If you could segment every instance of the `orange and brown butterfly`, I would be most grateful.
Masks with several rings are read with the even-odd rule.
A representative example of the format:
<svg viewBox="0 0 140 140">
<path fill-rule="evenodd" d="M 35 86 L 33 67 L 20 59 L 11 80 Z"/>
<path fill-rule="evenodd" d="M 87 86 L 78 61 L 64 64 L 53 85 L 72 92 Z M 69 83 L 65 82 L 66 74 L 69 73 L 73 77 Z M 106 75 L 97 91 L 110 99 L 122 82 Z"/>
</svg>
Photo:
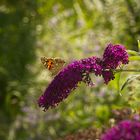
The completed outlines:
<svg viewBox="0 0 140 140">
<path fill-rule="evenodd" d="M 41 57 L 41 61 L 42 63 L 45 67 L 46 68 L 50 71 L 52 75 L 56 75 L 63 67 L 66 62 L 62 59 L 60 58 L 53 58 Z"/>
</svg>

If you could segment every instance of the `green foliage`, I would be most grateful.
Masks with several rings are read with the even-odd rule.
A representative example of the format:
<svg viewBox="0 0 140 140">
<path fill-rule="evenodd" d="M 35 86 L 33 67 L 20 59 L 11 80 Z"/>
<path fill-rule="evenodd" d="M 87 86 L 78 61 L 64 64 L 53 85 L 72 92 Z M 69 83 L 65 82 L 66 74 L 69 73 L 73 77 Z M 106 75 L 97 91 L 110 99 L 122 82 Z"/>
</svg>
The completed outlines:
<svg viewBox="0 0 140 140">
<path fill-rule="evenodd" d="M 138 39 L 138 50 L 140 53 L 140 41 Z"/>
<path fill-rule="evenodd" d="M 79 88 L 75 91 L 62 103 L 57 108 L 44 112 L 38 108 L 37 101 L 38 97 L 42 94 L 52 78 L 45 68 L 41 65 L 40 58 L 41 56 L 54 57 L 60 57 L 69 62 L 74 59 L 78 59 L 95 55 L 101 55 L 105 47 L 108 42 L 123 44 L 129 49 L 130 60 L 133 64 L 128 67 L 133 68 L 138 68 L 140 57 L 138 50 L 140 47 L 140 43 L 135 41 L 138 40 L 140 36 L 140 16 L 139 12 L 140 8 L 137 0 L 118 1 L 104 0 L 94 1 L 88 0 L 68 1 L 60 0 L 34 0 L 30 1 L 2 0 L 0 3 L 0 82 L 0 139 L 15 140 L 37 139 L 42 140 L 51 139 L 55 139 L 77 131 L 81 129 L 85 129 L 93 126 L 100 127 L 104 124 L 106 124 L 110 118 L 112 109 L 127 106 L 137 109 L 139 102 L 139 93 L 140 89 L 138 76 L 135 80 L 126 80 L 129 74 L 120 73 L 116 74 L 116 78 L 107 86 L 104 84 L 102 79 L 92 76 L 93 80 L 96 85 L 92 88 L 87 87 L 83 84 L 79 85 Z M 123 86 L 122 97 L 118 93 L 122 84 Z"/>
<path fill-rule="evenodd" d="M 135 79 L 139 77 L 140 77 L 140 75 L 134 75 L 130 77 L 129 77 L 122 86 L 121 89 L 121 91 L 131 82 Z"/>
</svg>

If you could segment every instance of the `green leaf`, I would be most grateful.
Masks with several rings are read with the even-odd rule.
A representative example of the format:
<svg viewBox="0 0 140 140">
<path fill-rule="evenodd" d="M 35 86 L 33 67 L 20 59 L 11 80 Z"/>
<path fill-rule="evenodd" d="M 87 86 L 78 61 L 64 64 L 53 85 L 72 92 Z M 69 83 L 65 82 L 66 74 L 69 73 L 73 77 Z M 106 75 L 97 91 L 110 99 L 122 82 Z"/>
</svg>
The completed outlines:
<svg viewBox="0 0 140 140">
<path fill-rule="evenodd" d="M 138 77 L 140 77 L 140 75 L 134 75 L 132 76 L 127 78 L 127 79 L 122 86 L 120 91 L 121 91 L 132 81 Z"/>
<path fill-rule="evenodd" d="M 130 55 L 139 56 L 140 54 L 140 53 L 133 50 L 127 50 L 127 53 Z"/>
<path fill-rule="evenodd" d="M 138 39 L 138 49 L 140 53 L 140 41 Z"/>
<path fill-rule="evenodd" d="M 139 60 L 140 60 L 140 56 L 130 56 L 129 59 L 130 60 L 134 61 Z"/>
</svg>

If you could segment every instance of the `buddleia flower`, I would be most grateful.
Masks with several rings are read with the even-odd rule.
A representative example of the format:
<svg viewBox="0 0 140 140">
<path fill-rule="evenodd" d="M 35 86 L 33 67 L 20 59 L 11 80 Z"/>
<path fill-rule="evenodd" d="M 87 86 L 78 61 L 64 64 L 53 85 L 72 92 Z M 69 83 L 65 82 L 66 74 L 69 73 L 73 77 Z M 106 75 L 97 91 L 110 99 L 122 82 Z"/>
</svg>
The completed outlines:
<svg viewBox="0 0 140 140">
<path fill-rule="evenodd" d="M 94 73 L 97 76 L 103 76 L 105 82 L 107 85 L 109 81 L 114 79 L 114 72 L 113 72 L 121 63 L 123 64 L 127 64 L 128 62 L 128 55 L 124 46 L 120 45 L 115 45 L 109 44 L 105 50 L 102 59 L 94 56 L 89 58 L 83 59 L 76 61 L 74 61 L 69 64 L 60 71 L 54 78 L 50 84 L 49 84 L 44 93 L 39 99 L 38 102 L 39 106 L 44 108 L 44 110 L 46 110 L 50 107 L 55 107 L 60 102 L 68 96 L 73 90 L 77 88 L 79 82 L 85 82 L 87 85 L 92 86 L 95 84 L 91 81 L 90 73 Z"/>
<path fill-rule="evenodd" d="M 114 79 L 115 78 L 114 75 L 113 70 L 114 70 L 121 64 L 128 64 L 129 60 L 128 59 L 128 54 L 124 46 L 122 45 L 114 45 L 110 43 L 109 45 L 108 43 L 108 45 L 104 52 L 102 60 L 102 69 L 103 67 L 102 75 L 104 79 L 106 84 L 108 84 L 109 81 Z"/>
<path fill-rule="evenodd" d="M 68 96 L 73 90 L 77 88 L 79 82 L 84 82 L 88 84 L 91 84 L 92 82 L 89 76 L 89 73 L 93 72 L 96 75 L 101 75 L 101 71 L 102 69 L 100 65 L 99 64 L 100 59 L 96 57 L 90 57 L 92 58 L 88 58 L 77 61 L 73 61 L 73 62 L 69 64 L 60 71 L 54 78 L 50 84 L 49 84 L 44 93 L 39 99 L 38 102 L 39 106 L 44 108 L 44 110 L 46 110 L 50 107 L 55 107 L 60 102 Z"/>
<path fill-rule="evenodd" d="M 140 122 L 127 120 L 125 120 L 121 122 L 107 131 L 106 133 L 101 136 L 101 140 L 140 140 Z"/>
</svg>

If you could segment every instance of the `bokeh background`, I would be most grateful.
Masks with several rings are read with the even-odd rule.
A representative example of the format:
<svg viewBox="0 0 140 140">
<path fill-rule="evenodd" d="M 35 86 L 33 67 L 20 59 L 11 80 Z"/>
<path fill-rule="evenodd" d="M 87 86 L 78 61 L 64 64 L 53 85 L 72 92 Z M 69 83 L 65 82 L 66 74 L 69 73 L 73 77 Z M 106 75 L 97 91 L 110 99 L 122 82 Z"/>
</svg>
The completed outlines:
<svg viewBox="0 0 140 140">
<path fill-rule="evenodd" d="M 123 44 L 128 49 L 138 51 L 137 40 L 140 39 L 140 0 L 56 0 L 1 0 L 0 3 L 0 140 L 53 140 L 64 137 L 70 134 L 93 127 L 100 128 L 107 124 L 112 116 L 111 110 L 125 107 L 129 107 L 135 109 L 139 108 L 140 94 L 140 82 L 139 78 L 132 81 L 129 84 L 123 91 L 123 96 L 118 95 L 118 80 L 111 81 L 109 85 L 105 85 L 103 79 L 99 77 L 92 76 L 95 86 L 92 88 L 88 87 L 84 84 L 79 85 L 79 88 L 72 92 L 70 96 L 56 108 L 44 112 L 38 107 L 37 100 L 52 79 L 49 72 L 44 68 L 40 61 L 40 56 L 53 57 L 59 57 L 68 62 L 77 59 L 89 57 L 94 55 L 101 56 L 107 44 L 111 42 L 115 44 Z M 132 75 L 135 73 L 125 73 L 121 76 L 120 85 L 124 82 L 127 77 Z M 140 62 L 134 61 L 136 62 L 131 62 L 127 68 L 138 68 Z M 116 80 L 120 77 L 116 75 Z"/>
</svg>

